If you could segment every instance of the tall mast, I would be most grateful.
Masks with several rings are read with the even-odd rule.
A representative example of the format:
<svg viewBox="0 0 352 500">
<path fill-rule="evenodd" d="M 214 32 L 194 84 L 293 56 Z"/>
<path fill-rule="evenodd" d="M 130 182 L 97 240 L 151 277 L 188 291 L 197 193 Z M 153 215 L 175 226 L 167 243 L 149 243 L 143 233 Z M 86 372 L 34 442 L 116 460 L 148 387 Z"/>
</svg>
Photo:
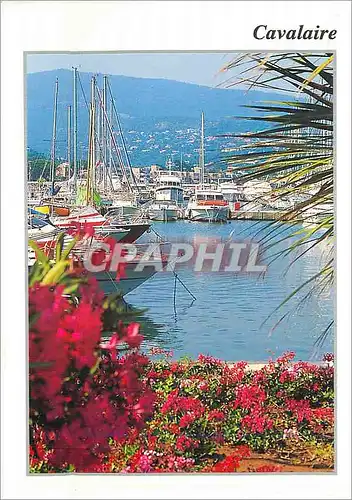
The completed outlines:
<svg viewBox="0 0 352 500">
<path fill-rule="evenodd" d="M 54 102 L 53 123 L 52 139 L 51 158 L 51 174 L 52 192 L 52 196 L 54 195 L 55 173 L 55 168 L 56 146 L 56 131 L 57 115 L 57 111 L 58 89 L 58 79 L 56 79 L 55 86 Z"/>
<path fill-rule="evenodd" d="M 122 175 L 125 176 L 128 187 L 129 192 L 132 192 L 132 188 L 123 162 L 123 159 L 120 152 L 115 138 L 113 132 L 111 124 L 108 119 L 107 113 L 105 109 L 103 109 L 109 133 L 111 137 L 112 144 L 114 147 L 117 156 L 120 160 L 120 163 L 122 171 Z M 122 132 L 116 110 L 114 106 L 114 102 L 112 99 L 112 105 L 119 128 L 119 132 L 123 140 Z M 97 91 L 100 102 L 102 102 L 102 98 L 98 89 Z M 133 173 L 130 165 L 129 166 L 133 177 L 133 174 Z M 134 176 L 133 178 L 134 182 L 135 182 Z"/>
<path fill-rule="evenodd" d="M 70 179 L 71 175 L 71 106 L 70 104 L 67 108 L 67 153 L 68 173 L 68 179 Z"/>
<path fill-rule="evenodd" d="M 200 183 L 203 188 L 204 180 L 204 169 L 205 171 L 204 162 L 204 114 L 202 111 L 201 116 L 201 135 L 200 154 L 199 158 L 200 174 Z"/>
<path fill-rule="evenodd" d="M 133 188 L 131 185 L 129 177 L 130 175 L 135 188 L 139 193 L 139 188 L 134 175 L 133 170 L 128 153 L 126 144 L 120 120 L 115 105 L 115 101 L 112 94 L 111 87 L 109 81 L 107 81 L 108 88 L 111 99 L 112 107 L 117 125 L 120 138 L 122 143 L 122 147 L 128 170 L 129 170 L 129 176 L 127 175 L 126 169 L 124 163 L 124 159 L 119 149 L 116 150 L 116 152 L 120 162 L 121 170 L 122 170 L 127 182 L 129 192 L 133 192 Z M 112 142 L 115 147 L 115 141 L 114 137 L 112 137 Z M 107 122 L 109 130 L 110 132 L 110 126 Z"/>
<path fill-rule="evenodd" d="M 94 97 L 95 112 L 96 130 L 96 144 L 97 148 L 96 155 L 96 161 L 100 164 L 102 160 L 101 150 L 102 130 L 102 110 L 98 102 L 96 94 Z M 98 170 L 97 169 L 95 175 L 97 176 L 99 174 L 99 181 L 102 180 L 102 172 L 100 166 L 99 167 L 99 173 Z M 96 79 L 96 84 L 98 87 L 98 83 Z"/>
<path fill-rule="evenodd" d="M 76 191 L 77 181 L 77 69 L 78 68 L 74 67 L 73 84 L 73 168 L 74 184 L 74 188 Z"/>
<path fill-rule="evenodd" d="M 107 150 L 106 123 L 106 119 L 105 115 L 107 104 L 107 76 L 103 76 L 103 86 L 102 105 L 103 109 L 102 116 L 102 140 L 103 162 L 103 187 L 105 193 L 107 189 Z"/>
<path fill-rule="evenodd" d="M 112 167 L 112 135 L 114 134 L 113 123 L 113 112 L 112 97 L 110 100 L 110 120 L 111 130 L 111 134 L 109 134 L 109 173 L 111 177 Z M 105 125 L 107 122 L 106 120 Z M 105 112 L 104 115 L 105 117 Z"/>
<path fill-rule="evenodd" d="M 89 152 L 88 161 L 87 178 L 86 201 L 86 205 L 91 204 L 94 200 L 94 186 L 95 164 L 95 77 L 92 77 L 91 82 L 91 96 L 89 128 Z"/>
<path fill-rule="evenodd" d="M 180 158 L 180 169 L 181 175 L 182 177 L 183 167 L 183 154 L 181 151 Z"/>
</svg>

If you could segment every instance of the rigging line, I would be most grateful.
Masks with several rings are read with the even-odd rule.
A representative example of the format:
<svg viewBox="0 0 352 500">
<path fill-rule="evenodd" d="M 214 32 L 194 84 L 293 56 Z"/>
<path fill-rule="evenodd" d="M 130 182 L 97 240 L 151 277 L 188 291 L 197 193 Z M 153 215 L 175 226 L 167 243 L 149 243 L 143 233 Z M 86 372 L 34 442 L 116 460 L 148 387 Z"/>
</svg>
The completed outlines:
<svg viewBox="0 0 352 500">
<path fill-rule="evenodd" d="M 175 272 L 174 275 L 175 277 L 174 282 L 173 299 L 173 306 L 175 318 L 175 322 L 177 320 L 177 316 L 176 301 L 177 283 L 177 276 Z"/>
<path fill-rule="evenodd" d="M 79 72 L 77 70 L 77 77 L 80 87 L 84 100 L 87 110 L 90 111 L 90 107 L 86 96 L 80 76 Z M 101 154 L 101 145 L 99 140 L 98 139 L 97 133 L 95 130 L 94 136 L 96 137 L 94 137 L 98 145 L 100 151 L 99 151 Z"/>
<path fill-rule="evenodd" d="M 178 275 L 174 269 L 172 271 L 175 277 L 175 280 L 178 280 L 181 284 L 194 300 L 196 300 L 196 298 L 195 296 L 184 283 Z M 155 233 L 155 234 L 160 240 L 160 242 L 165 243 L 166 243 L 165 239 L 159 234 L 155 230 L 152 226 L 151 231 Z M 176 262 L 177 257 L 176 255 L 175 260 Z"/>
<path fill-rule="evenodd" d="M 107 85 L 109 92 L 111 100 L 112 106 L 116 119 L 120 135 L 122 142 L 125 155 L 127 161 L 127 165 L 129 169 L 131 177 L 136 187 L 139 194 L 139 188 L 134 175 L 131 164 L 129 156 L 127 150 L 126 142 L 124 137 L 120 120 L 115 104 L 115 100 L 112 94 L 112 91 L 109 80 L 107 80 Z"/>
<path fill-rule="evenodd" d="M 116 142 L 113 137 L 113 133 L 112 124 L 111 124 L 107 115 L 107 111 L 105 105 L 104 107 L 103 99 L 98 88 L 97 89 L 97 93 L 99 101 L 100 106 L 103 112 L 105 120 L 105 122 L 107 126 L 110 137 L 115 146 Z M 116 151 L 117 160 L 120 162 L 121 169 L 126 177 L 127 182 L 128 181 L 123 163 L 123 161 L 119 148 L 115 147 Z M 114 164 L 115 172 L 118 176 L 118 171 L 114 160 L 112 156 L 111 157 L 113 165 Z M 105 159 L 105 160 L 107 164 L 107 159 Z M 112 185 L 112 181 L 110 178 L 111 183 Z"/>
<path fill-rule="evenodd" d="M 83 86 L 78 70 L 77 73 L 78 80 L 81 90 L 85 103 L 87 109 L 89 112 L 89 106 Z M 111 161 L 113 165 L 116 174 L 118 175 L 118 172 L 116 164 L 114 159 L 111 154 Z M 110 173 L 109 171 L 108 174 L 111 188 L 113 189 L 113 185 L 112 180 Z M 101 141 L 97 141 L 99 148 L 100 152 L 102 152 L 102 146 L 100 142 Z M 104 158 L 104 161 L 107 162 L 107 158 L 105 158 L 103 153 L 102 155 Z M 95 131 L 95 137 L 97 140 L 97 134 Z"/>
<path fill-rule="evenodd" d="M 48 165 L 49 161 L 50 160 L 46 159 L 44 165 L 43 169 L 41 173 L 40 178 L 44 178 L 43 176 L 46 169 Z"/>
<path fill-rule="evenodd" d="M 191 296 L 195 302 L 196 299 L 197 300 L 195 296 L 184 283 L 179 277 L 177 273 L 174 270 L 173 273 L 175 277 L 179 282 Z"/>
<path fill-rule="evenodd" d="M 160 241 L 165 243 L 165 239 L 152 227 L 151 226 L 151 230 L 157 237 L 157 239 L 158 237 Z"/>
<path fill-rule="evenodd" d="M 121 166 L 123 173 L 125 176 L 128 186 L 129 189 L 132 193 L 132 188 L 128 177 L 126 172 L 125 167 L 119 147 L 117 145 L 108 116 L 107 115 L 106 109 L 102 107 L 102 97 L 100 92 L 98 88 L 97 89 L 97 93 L 99 100 L 101 106 L 103 110 L 107 126 L 108 126 L 109 131 L 116 154 L 118 158 L 121 162 Z"/>
<path fill-rule="evenodd" d="M 87 99 L 86 94 L 84 90 L 82 82 L 78 70 L 77 72 L 77 77 L 80 87 L 84 100 L 87 109 L 89 112 L 90 107 Z M 95 130 L 95 134 L 94 132 L 96 142 L 98 145 L 99 149 L 99 153 L 104 157 L 104 154 L 102 150 L 102 146 L 99 140 L 97 132 Z M 104 158 L 104 162 L 105 161 L 108 159 Z"/>
</svg>

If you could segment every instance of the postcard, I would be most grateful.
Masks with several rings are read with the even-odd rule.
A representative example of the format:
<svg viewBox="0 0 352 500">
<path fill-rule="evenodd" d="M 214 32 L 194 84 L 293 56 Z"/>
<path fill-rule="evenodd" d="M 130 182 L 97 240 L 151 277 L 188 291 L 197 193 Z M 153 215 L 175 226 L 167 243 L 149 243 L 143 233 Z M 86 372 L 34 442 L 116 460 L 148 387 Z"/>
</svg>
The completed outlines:
<svg viewBox="0 0 352 500">
<path fill-rule="evenodd" d="M 6 498 L 29 498 L 30 491 L 54 498 L 47 488 L 79 498 L 95 498 L 106 491 L 111 499 L 118 488 L 129 498 L 190 498 L 241 498 L 270 498 L 265 488 L 246 490 L 244 484 L 270 479 L 282 498 L 293 498 L 280 478 L 295 486 L 298 499 L 315 486 L 330 498 L 347 493 L 349 456 L 336 458 L 344 446 L 338 434 L 350 416 L 347 406 L 349 360 L 348 315 L 338 323 L 337 271 L 344 258 L 337 253 L 336 236 L 338 201 L 343 200 L 338 217 L 345 217 L 350 201 L 350 102 L 347 92 L 350 81 L 350 50 L 345 42 L 350 35 L 348 2 L 199 2 L 28 2 L 3 2 L 5 18 L 24 26 L 8 33 L 3 76 L 5 115 L 10 121 L 3 136 L 7 174 L 3 208 L 6 279 L 2 284 L 10 316 L 4 328 L 4 360 L 6 412 L 11 404 L 11 366 L 22 351 L 20 431 L 6 435 L 6 450 L 17 440 L 16 452 L 27 487 L 20 492 L 12 475 L 18 472 L 11 452 L 5 452 Z M 346 240 L 351 226 L 341 223 L 339 233 L 346 257 L 351 249 Z M 348 300 L 348 290 L 339 289 L 340 297 Z M 23 230 L 23 242 L 11 238 Z M 20 281 L 12 273 L 15 266 L 21 274 Z M 18 131 L 16 151 L 11 142 Z M 5 416 L 5 433 L 11 422 Z M 38 33 L 30 24 L 35 17 Z M 345 414 L 337 417 L 336 406 Z M 342 278 L 348 280 L 347 266 Z"/>
</svg>

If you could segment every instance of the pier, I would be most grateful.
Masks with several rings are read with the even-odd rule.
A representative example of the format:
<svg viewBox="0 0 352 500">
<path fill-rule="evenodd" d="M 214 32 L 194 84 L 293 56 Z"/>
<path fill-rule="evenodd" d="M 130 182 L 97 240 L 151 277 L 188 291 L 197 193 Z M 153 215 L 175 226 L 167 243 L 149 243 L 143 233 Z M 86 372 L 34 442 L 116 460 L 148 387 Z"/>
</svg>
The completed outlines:
<svg viewBox="0 0 352 500">
<path fill-rule="evenodd" d="M 254 220 L 252 221 L 261 220 L 289 220 L 288 216 L 285 217 L 284 213 L 280 211 L 247 211 L 243 211 L 231 212 L 229 219 L 232 220 Z"/>
</svg>

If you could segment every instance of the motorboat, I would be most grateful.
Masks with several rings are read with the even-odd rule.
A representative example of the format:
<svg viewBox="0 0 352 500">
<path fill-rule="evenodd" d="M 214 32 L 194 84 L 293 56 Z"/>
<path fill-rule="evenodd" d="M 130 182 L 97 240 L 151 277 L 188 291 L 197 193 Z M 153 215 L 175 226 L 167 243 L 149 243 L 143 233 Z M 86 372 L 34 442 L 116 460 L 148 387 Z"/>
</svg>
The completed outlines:
<svg viewBox="0 0 352 500">
<path fill-rule="evenodd" d="M 213 188 L 206 188 L 204 184 L 203 186 L 196 189 L 190 199 L 187 206 L 186 215 L 188 219 L 194 221 L 217 222 L 225 222 L 229 216 L 229 202 L 224 199 L 224 195 L 220 191 Z"/>
<path fill-rule="evenodd" d="M 218 222 L 225 222 L 229 216 L 229 202 L 224 197 L 223 193 L 219 190 L 217 186 L 213 187 L 212 185 L 207 186 L 204 182 L 205 176 L 204 143 L 204 114 L 202 111 L 201 118 L 201 139 L 199 160 L 200 174 L 200 184 L 195 187 L 194 193 L 190 198 L 187 205 L 186 214 L 189 220 L 195 221 Z"/>
<path fill-rule="evenodd" d="M 184 191 L 182 186 L 181 179 L 177 173 L 172 170 L 172 161 L 170 158 L 166 165 L 168 172 L 159 174 L 154 191 L 154 201 L 148 206 L 148 216 L 151 220 L 162 221 L 172 221 L 177 219 L 183 204 L 184 198 Z"/>
</svg>

